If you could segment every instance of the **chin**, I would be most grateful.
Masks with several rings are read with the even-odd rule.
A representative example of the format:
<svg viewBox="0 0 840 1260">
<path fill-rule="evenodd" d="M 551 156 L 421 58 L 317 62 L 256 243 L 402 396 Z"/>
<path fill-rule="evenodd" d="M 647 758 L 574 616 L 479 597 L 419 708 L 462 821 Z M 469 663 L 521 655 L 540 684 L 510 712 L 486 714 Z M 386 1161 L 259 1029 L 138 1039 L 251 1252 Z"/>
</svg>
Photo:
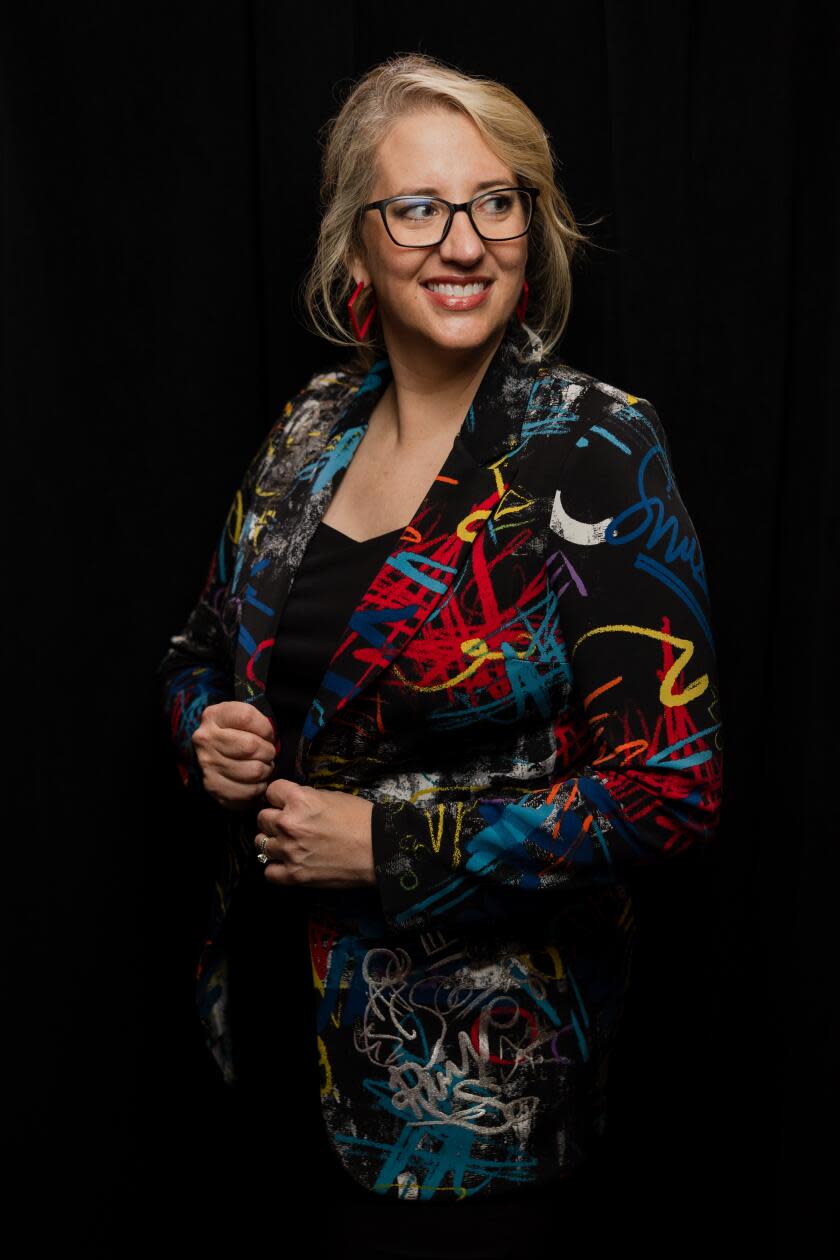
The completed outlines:
<svg viewBox="0 0 840 1260">
<path fill-rule="evenodd" d="M 497 318 L 491 319 L 485 317 L 473 319 L 460 315 L 449 318 L 446 317 L 425 332 L 428 337 L 443 348 L 461 349 L 478 348 L 502 330 L 508 320 L 501 321 Z"/>
</svg>

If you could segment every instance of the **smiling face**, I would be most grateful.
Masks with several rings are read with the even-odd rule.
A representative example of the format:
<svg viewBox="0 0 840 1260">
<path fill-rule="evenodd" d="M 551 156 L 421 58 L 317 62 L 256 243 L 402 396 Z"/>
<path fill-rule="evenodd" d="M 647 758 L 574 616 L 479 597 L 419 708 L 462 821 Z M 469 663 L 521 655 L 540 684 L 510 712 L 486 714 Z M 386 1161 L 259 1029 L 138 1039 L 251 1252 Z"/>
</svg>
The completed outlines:
<svg viewBox="0 0 840 1260">
<path fill-rule="evenodd" d="M 427 353 L 431 350 L 477 350 L 500 338 L 521 294 L 528 252 L 528 235 L 500 242 L 482 240 L 474 229 L 466 213 L 455 213 L 446 239 L 438 245 L 419 248 L 400 248 L 390 237 L 378 211 L 367 211 L 363 217 L 364 258 L 354 260 L 354 278 L 373 285 L 386 344 L 390 355 L 397 348 Z M 431 109 L 399 118 L 379 147 L 371 201 L 403 194 L 436 195 L 456 203 L 465 202 L 487 188 L 516 186 L 515 173 L 489 149 L 472 120 L 450 109 Z M 480 295 L 450 296 L 428 288 L 430 282 L 448 280 L 469 285 L 486 282 Z"/>
</svg>

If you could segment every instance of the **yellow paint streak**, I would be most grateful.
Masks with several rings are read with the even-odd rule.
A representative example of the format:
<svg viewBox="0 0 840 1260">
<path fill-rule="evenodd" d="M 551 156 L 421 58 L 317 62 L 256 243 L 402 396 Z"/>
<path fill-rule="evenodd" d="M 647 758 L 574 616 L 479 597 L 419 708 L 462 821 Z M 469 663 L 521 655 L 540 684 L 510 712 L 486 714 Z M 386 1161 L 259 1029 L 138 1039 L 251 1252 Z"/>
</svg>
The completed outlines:
<svg viewBox="0 0 840 1260">
<path fill-rule="evenodd" d="M 475 657 L 472 664 L 460 673 L 440 684 L 418 685 L 411 682 L 395 663 L 392 667 L 406 688 L 415 692 L 427 694 L 448 690 L 460 684 L 476 672 L 488 661 L 504 659 L 505 653 L 489 649 L 484 639 L 477 638 L 464 641 L 461 645 L 462 654 Z M 530 650 L 530 646 L 525 651 L 514 653 L 519 659 L 527 659 Z"/>
<path fill-rule="evenodd" d="M 687 667 L 694 654 L 694 646 L 693 641 L 670 635 L 662 631 L 647 627 L 627 624 L 615 624 L 593 628 L 579 638 L 572 649 L 572 657 L 585 640 L 596 634 L 609 633 L 629 633 L 651 638 L 660 642 L 668 643 L 678 651 L 677 659 L 662 679 L 659 695 L 660 702 L 667 707 L 683 706 L 702 695 L 708 687 L 709 683 L 708 675 L 704 674 L 690 684 L 678 695 L 673 692 L 673 687 L 681 670 Z"/>
<path fill-rule="evenodd" d="M 523 952 L 518 955 L 522 960 L 526 961 L 530 971 L 544 979 L 555 981 L 565 978 L 566 973 L 560 953 L 556 945 L 547 945 L 543 952 L 554 961 L 553 971 L 547 971 L 535 965 L 531 953 Z"/>
<path fill-rule="evenodd" d="M 468 528 L 472 523 L 488 519 L 490 514 L 489 510 L 483 509 L 478 509 L 467 516 L 460 521 L 456 529 L 456 534 L 460 540 L 470 543 L 474 541 L 476 531 L 472 531 Z"/>
<path fill-rule="evenodd" d="M 238 544 L 241 532 L 243 521 L 243 499 L 241 490 L 237 490 L 228 519 L 228 533 L 231 540 L 234 545 Z M 231 517 L 234 519 L 231 528 Z"/>
<path fill-rule="evenodd" d="M 446 818 L 445 806 L 441 802 L 436 808 L 426 811 L 426 817 L 432 851 L 439 854 L 443 837 Z M 453 841 L 452 865 L 456 867 L 460 865 L 461 859 L 460 839 L 464 812 L 464 803 L 459 801 L 456 805 Z M 433 816 L 437 815 L 436 824 Z"/>
<path fill-rule="evenodd" d="M 335 1090 L 333 1080 L 333 1075 L 326 1046 L 322 1038 L 317 1035 L 317 1041 L 319 1061 L 319 1065 L 323 1072 L 323 1083 L 320 1090 L 321 1098 L 324 1098 L 331 1094 L 335 1095 Z"/>
</svg>

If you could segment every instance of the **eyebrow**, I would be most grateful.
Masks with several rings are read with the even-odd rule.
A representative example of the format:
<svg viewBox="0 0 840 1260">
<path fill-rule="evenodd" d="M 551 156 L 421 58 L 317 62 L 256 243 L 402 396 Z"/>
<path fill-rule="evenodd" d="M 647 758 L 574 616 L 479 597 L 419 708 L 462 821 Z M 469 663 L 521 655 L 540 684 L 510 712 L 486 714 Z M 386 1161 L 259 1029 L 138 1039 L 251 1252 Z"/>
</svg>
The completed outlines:
<svg viewBox="0 0 840 1260">
<path fill-rule="evenodd" d="M 438 189 L 433 187 L 426 187 L 420 188 L 413 187 L 409 188 L 404 188 L 394 195 L 398 196 L 405 195 L 428 195 L 437 196 L 441 195 Z M 496 178 L 498 179 L 484 180 L 474 185 L 474 190 L 478 191 L 489 188 L 514 186 L 508 184 L 507 178 Z"/>
</svg>

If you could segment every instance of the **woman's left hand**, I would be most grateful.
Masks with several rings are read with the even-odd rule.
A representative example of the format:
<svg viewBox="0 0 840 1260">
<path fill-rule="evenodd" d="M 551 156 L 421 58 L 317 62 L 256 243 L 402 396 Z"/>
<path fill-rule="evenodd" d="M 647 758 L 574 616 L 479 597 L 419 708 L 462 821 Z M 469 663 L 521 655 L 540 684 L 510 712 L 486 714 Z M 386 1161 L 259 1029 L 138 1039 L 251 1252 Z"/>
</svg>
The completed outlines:
<svg viewBox="0 0 840 1260">
<path fill-rule="evenodd" d="M 263 847 L 262 836 L 269 837 L 263 849 L 270 860 L 264 867 L 265 879 L 278 884 L 303 884 L 334 888 L 375 884 L 371 830 L 372 802 L 354 794 L 314 788 L 281 778 L 268 783 L 265 795 L 269 805 L 258 812 L 257 821 L 260 831 L 254 841 L 259 854 Z"/>
</svg>

